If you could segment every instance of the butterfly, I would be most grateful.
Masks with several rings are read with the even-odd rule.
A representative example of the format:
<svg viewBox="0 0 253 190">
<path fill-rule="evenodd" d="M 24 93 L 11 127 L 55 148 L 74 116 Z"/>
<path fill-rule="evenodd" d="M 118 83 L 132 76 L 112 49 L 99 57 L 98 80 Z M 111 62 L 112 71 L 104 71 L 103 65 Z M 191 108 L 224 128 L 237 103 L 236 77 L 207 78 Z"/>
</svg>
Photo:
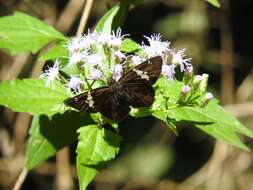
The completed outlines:
<svg viewBox="0 0 253 190">
<path fill-rule="evenodd" d="M 148 107 L 152 105 L 154 101 L 154 90 L 152 86 L 158 79 L 161 73 L 162 63 L 162 59 L 160 56 L 156 56 L 149 59 L 143 62 L 132 69 L 122 76 L 117 82 L 113 81 L 107 86 L 98 88 L 82 93 L 71 98 L 66 99 L 64 102 L 67 106 L 73 107 L 81 112 L 89 113 L 100 112 L 104 116 L 115 121 L 121 121 L 126 118 L 131 109 L 130 106 L 135 108 L 140 107 Z"/>
</svg>

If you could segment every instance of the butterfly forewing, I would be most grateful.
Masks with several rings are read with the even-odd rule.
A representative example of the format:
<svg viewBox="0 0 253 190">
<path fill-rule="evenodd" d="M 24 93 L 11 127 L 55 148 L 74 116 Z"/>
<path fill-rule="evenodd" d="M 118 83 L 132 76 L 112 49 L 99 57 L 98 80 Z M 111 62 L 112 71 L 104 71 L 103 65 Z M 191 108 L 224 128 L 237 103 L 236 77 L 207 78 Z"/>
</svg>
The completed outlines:
<svg viewBox="0 0 253 190">
<path fill-rule="evenodd" d="M 153 57 L 145 61 L 134 68 L 134 69 L 146 72 L 149 77 L 149 81 L 146 80 L 141 78 L 134 70 L 131 70 L 121 77 L 118 82 L 121 83 L 142 83 L 145 81 L 149 83 L 154 84 L 160 75 L 161 73 L 162 62 L 162 58 L 159 56 L 155 56 L 157 57 Z"/>
<path fill-rule="evenodd" d="M 76 96 L 69 98 L 64 101 L 65 104 L 74 108 L 82 112 L 97 112 L 99 107 L 101 106 L 100 103 L 104 101 L 102 100 L 105 99 L 111 96 L 110 92 L 108 87 L 103 87 L 95 89 L 94 89 L 88 92 L 85 92 Z M 89 106 L 89 104 L 87 100 L 88 96 L 88 94 L 89 92 L 94 102 L 93 108 L 92 106 Z"/>
</svg>

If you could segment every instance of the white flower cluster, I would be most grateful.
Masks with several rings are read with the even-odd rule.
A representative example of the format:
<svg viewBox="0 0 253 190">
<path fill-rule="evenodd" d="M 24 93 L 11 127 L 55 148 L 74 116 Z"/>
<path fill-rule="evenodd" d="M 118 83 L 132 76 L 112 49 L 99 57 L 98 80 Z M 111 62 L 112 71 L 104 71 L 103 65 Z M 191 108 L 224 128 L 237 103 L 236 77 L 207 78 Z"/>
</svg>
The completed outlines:
<svg viewBox="0 0 253 190">
<path fill-rule="evenodd" d="M 163 64 L 161 74 L 165 76 L 169 80 L 175 79 L 175 68 L 179 66 L 181 71 L 190 76 L 193 72 L 193 68 L 191 64 L 191 58 L 187 58 L 185 54 L 186 49 L 177 50 L 170 48 L 170 42 L 166 41 L 162 41 L 161 34 L 154 34 L 149 37 L 148 36 L 144 36 L 148 42 L 147 46 L 144 42 L 140 47 L 138 53 L 130 55 L 121 51 L 122 43 L 127 35 L 122 35 L 121 29 L 116 30 L 118 31 L 112 33 L 111 35 L 102 33 L 90 33 L 89 31 L 87 35 L 71 38 L 66 47 L 69 53 L 67 67 L 75 67 L 79 70 L 79 74 L 71 75 L 65 84 L 68 89 L 74 93 L 78 93 L 82 91 L 86 83 L 91 82 L 87 86 L 91 86 L 96 81 L 102 81 L 106 84 L 108 84 L 110 80 L 118 81 L 126 71 L 133 68 L 147 59 L 156 56 L 162 56 Z M 53 80 L 60 80 L 59 73 L 60 69 L 62 69 L 61 62 L 57 59 L 53 67 L 46 69 L 42 76 L 47 78 L 46 82 L 46 86 L 53 86 Z"/>
</svg>

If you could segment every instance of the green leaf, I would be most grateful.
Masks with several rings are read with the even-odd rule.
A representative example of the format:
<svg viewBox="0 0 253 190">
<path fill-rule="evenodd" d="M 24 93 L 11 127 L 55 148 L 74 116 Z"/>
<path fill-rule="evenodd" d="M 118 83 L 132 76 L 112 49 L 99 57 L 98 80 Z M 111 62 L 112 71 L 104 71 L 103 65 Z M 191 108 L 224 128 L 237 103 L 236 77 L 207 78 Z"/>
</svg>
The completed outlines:
<svg viewBox="0 0 253 190">
<path fill-rule="evenodd" d="M 227 112 L 220 106 L 217 103 L 217 101 L 212 100 L 203 110 L 206 114 L 214 123 L 210 125 L 196 125 L 198 128 L 210 135 L 218 139 L 226 141 L 228 143 L 243 149 L 248 151 L 248 149 L 241 141 L 237 135 L 237 133 L 239 133 L 247 136 L 252 138 L 253 136 L 253 132 L 240 123 L 239 121 Z"/>
<path fill-rule="evenodd" d="M 204 132 L 217 139 L 222 140 L 228 143 L 237 147 L 248 151 L 249 150 L 247 146 L 244 145 L 240 139 L 236 134 L 235 131 L 231 130 L 230 126 L 223 125 L 223 123 L 213 123 L 215 124 L 207 125 L 197 125 L 195 126 Z"/>
<path fill-rule="evenodd" d="M 131 53 L 139 50 L 140 49 L 140 45 L 134 41 L 129 38 L 127 38 L 123 40 L 121 47 L 121 51 L 124 52 Z"/>
<path fill-rule="evenodd" d="M 117 30 L 118 27 L 122 26 L 129 11 L 130 3 L 128 0 L 126 1 L 124 1 L 120 0 L 119 3 L 119 9 L 117 13 L 114 18 L 113 22 L 112 27 L 113 30 Z"/>
<path fill-rule="evenodd" d="M 168 117 L 166 112 L 164 111 L 156 111 L 152 113 L 153 116 L 165 122 L 166 123 L 167 123 L 167 119 Z"/>
<path fill-rule="evenodd" d="M 0 48 L 5 48 L 9 49 L 12 54 L 17 54 L 17 53 L 30 51 L 35 53 L 48 43 L 55 40 L 64 40 L 65 38 L 61 33 L 57 32 L 54 28 L 39 20 L 38 19 L 20 12 L 15 12 L 15 14 L 10 16 L 5 16 L 0 18 Z"/>
<path fill-rule="evenodd" d="M 102 128 L 100 128 L 96 125 L 88 125 L 90 126 L 85 126 L 83 127 L 78 130 L 79 136 L 79 140 L 77 148 L 77 155 L 78 153 L 80 163 L 84 164 L 88 166 L 92 165 L 96 165 L 102 162 L 104 162 L 113 159 L 119 151 L 119 145 L 121 140 L 120 136 L 114 133 L 109 130 Z"/>
<path fill-rule="evenodd" d="M 203 109 L 199 107 L 187 106 L 180 106 L 169 110 L 168 112 L 168 116 L 171 118 L 173 118 L 177 121 L 188 121 L 198 123 L 209 123 L 215 122 L 212 120 L 214 119 L 209 117 L 209 113 L 204 110 Z"/>
<path fill-rule="evenodd" d="M 95 176 L 98 170 L 98 168 L 94 167 L 90 167 L 83 164 L 82 163 L 80 160 L 81 155 L 77 155 L 76 163 L 77 171 L 79 182 L 79 188 L 80 190 L 84 190 L 86 189 L 88 185 L 92 180 Z"/>
<path fill-rule="evenodd" d="M 77 135 L 76 130 L 84 125 L 88 125 L 94 123 L 92 119 L 88 115 L 84 116 L 78 112 L 70 111 L 63 114 L 56 114 L 50 118 L 45 116 L 34 116 L 29 133 L 29 138 L 26 153 L 26 166 L 28 169 L 32 169 L 40 164 L 46 160 L 50 157 L 56 154 L 57 151 L 66 146 L 72 143 L 77 140 Z"/>
<path fill-rule="evenodd" d="M 50 49 L 45 53 L 41 56 L 39 58 L 40 62 L 41 61 L 56 60 L 54 59 L 61 57 L 66 57 L 68 56 L 68 52 L 66 48 L 65 48 L 63 43 L 58 43 L 57 45 Z"/>
<path fill-rule="evenodd" d="M 113 20 L 119 9 L 119 6 L 115 6 L 112 8 L 100 19 L 95 28 L 95 32 L 101 32 L 107 34 L 111 34 L 112 28 L 112 26 Z"/>
<path fill-rule="evenodd" d="M 169 118 L 167 112 L 165 111 L 161 111 L 157 110 L 159 111 L 155 111 L 152 113 L 152 117 L 153 116 L 158 119 L 159 119 L 164 122 L 165 122 L 167 127 L 176 135 L 178 135 L 176 126 L 176 122 L 175 119 L 171 118 Z"/>
<path fill-rule="evenodd" d="M 18 80 L 5 81 L 0 84 L 0 104 L 10 108 L 14 111 L 19 112 L 26 112 L 32 114 L 37 115 L 41 114 L 52 115 L 58 112 L 63 112 L 64 108 L 63 101 L 69 97 L 68 92 L 65 87 L 61 84 L 57 82 L 54 83 L 54 89 L 45 86 L 45 81 L 41 79 L 25 79 L 21 80 L 17 79 Z"/>
<path fill-rule="evenodd" d="M 182 82 L 174 82 L 168 83 L 164 78 L 160 78 L 155 85 L 156 91 L 155 101 L 152 108 L 153 112 L 152 115 L 157 118 L 163 121 L 168 125 L 171 123 L 173 124 L 173 120 L 180 121 L 186 121 L 190 122 L 195 123 L 197 127 L 206 133 L 218 139 L 223 140 L 228 143 L 248 151 L 248 148 L 245 146 L 237 135 L 239 133 L 247 136 L 253 138 L 253 132 L 244 126 L 235 118 L 225 111 L 222 107 L 218 105 L 216 101 L 211 101 L 208 105 L 203 108 L 194 106 L 179 106 L 175 107 L 175 102 L 176 104 L 180 95 L 183 84 Z"/>
<path fill-rule="evenodd" d="M 141 107 L 139 108 L 131 108 L 130 115 L 134 117 L 143 117 L 148 116 L 152 114 L 152 110 L 148 107 Z"/>
<path fill-rule="evenodd" d="M 253 138 L 253 131 L 252 131 L 240 123 L 236 118 L 226 111 L 219 105 L 218 104 L 216 100 L 210 101 L 208 105 L 204 107 L 205 112 L 209 115 L 209 117 L 216 121 L 218 122 L 216 123 L 222 123 L 225 125 L 230 126 L 231 129 L 236 132 L 252 138 Z"/>
<path fill-rule="evenodd" d="M 176 80 L 174 80 L 170 82 L 164 77 L 160 77 L 156 83 L 155 86 L 156 90 L 156 94 L 162 92 L 162 95 L 169 98 L 169 101 L 175 103 L 177 102 L 180 96 L 182 88 L 184 85 L 184 83 Z"/>
<path fill-rule="evenodd" d="M 219 8 L 220 6 L 220 4 L 218 0 L 205 0 L 214 6 Z"/>
</svg>

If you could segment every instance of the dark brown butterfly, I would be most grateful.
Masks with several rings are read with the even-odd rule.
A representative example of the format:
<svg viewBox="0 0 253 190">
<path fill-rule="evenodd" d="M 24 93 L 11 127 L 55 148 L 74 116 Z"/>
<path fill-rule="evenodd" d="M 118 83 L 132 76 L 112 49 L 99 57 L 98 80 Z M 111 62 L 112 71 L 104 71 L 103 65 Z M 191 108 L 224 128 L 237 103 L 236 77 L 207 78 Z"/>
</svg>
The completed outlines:
<svg viewBox="0 0 253 190">
<path fill-rule="evenodd" d="M 113 81 L 109 86 L 97 88 L 92 90 L 67 99 L 63 102 L 68 106 L 70 106 L 82 112 L 88 113 L 99 112 L 104 116 L 111 119 L 115 121 L 121 121 L 127 116 L 130 111 L 130 106 L 135 107 L 147 107 L 152 105 L 154 101 L 154 91 L 152 86 L 157 80 L 161 73 L 162 63 L 162 59 L 160 56 L 156 56 L 145 61 L 134 68 L 121 77 L 117 82 Z"/>
</svg>

